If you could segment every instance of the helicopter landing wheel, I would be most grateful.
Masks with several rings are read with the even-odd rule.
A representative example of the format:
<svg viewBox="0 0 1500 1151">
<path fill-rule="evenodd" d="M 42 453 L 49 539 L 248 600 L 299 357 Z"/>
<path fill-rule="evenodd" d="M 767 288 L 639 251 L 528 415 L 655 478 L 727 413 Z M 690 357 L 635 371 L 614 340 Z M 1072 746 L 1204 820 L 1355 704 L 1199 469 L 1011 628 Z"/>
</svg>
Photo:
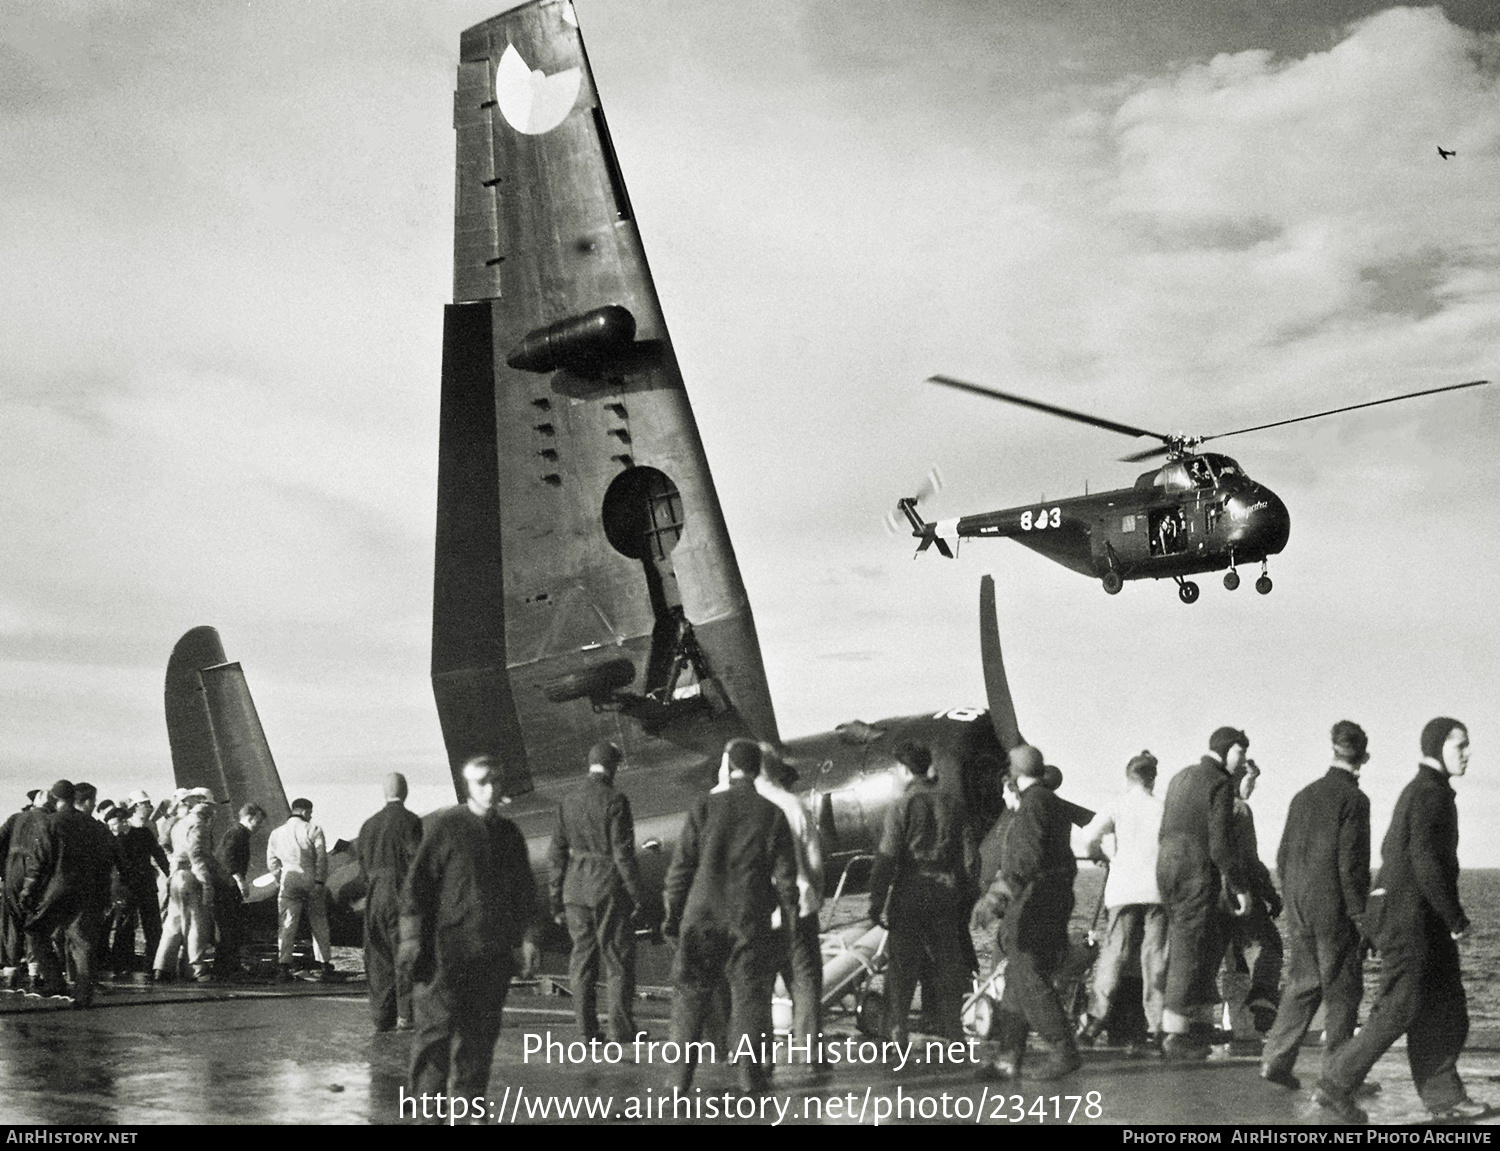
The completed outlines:
<svg viewBox="0 0 1500 1151">
<path fill-rule="evenodd" d="M 1265 595 L 1270 593 L 1273 587 L 1273 583 L 1269 576 L 1263 574 L 1255 582 L 1255 590 L 1260 594 Z"/>
<path fill-rule="evenodd" d="M 1240 583 L 1240 578 L 1235 570 L 1232 569 L 1223 576 L 1223 584 L 1226 590 L 1233 591 L 1239 587 Z"/>
<path fill-rule="evenodd" d="M 1114 595 L 1119 593 L 1123 585 L 1123 579 L 1117 571 L 1111 570 L 1106 573 L 1102 578 L 1102 585 L 1107 594 Z"/>
<path fill-rule="evenodd" d="M 1179 598 L 1186 604 L 1190 604 L 1195 602 L 1199 598 L 1200 590 L 1197 584 L 1191 581 L 1183 581 L 1179 583 Z"/>
</svg>

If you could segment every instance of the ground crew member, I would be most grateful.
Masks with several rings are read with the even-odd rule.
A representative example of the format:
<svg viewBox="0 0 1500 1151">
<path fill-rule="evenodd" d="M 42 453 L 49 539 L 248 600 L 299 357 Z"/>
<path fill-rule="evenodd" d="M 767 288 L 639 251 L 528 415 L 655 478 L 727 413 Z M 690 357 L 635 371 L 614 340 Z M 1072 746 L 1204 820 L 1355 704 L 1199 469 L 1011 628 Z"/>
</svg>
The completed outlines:
<svg viewBox="0 0 1500 1151">
<path fill-rule="evenodd" d="M 155 956 L 153 978 L 159 982 L 172 980 L 178 973 L 180 956 L 184 948 L 191 977 L 198 982 L 212 979 L 207 967 L 207 950 L 213 938 L 214 865 L 210 828 L 214 796 L 207 788 L 188 790 L 180 802 L 183 810 L 172 823 L 168 856 L 171 867 L 168 894 L 168 907 L 162 936 Z"/>
<path fill-rule="evenodd" d="M 89 871 L 92 882 L 74 913 L 78 923 L 76 930 L 87 938 L 90 963 L 90 978 L 84 1002 L 80 1005 L 75 988 L 75 1006 L 86 1006 L 91 1003 L 94 977 L 99 959 L 103 956 L 113 898 L 114 878 L 118 872 L 120 860 L 116 838 L 110 832 L 105 822 L 95 814 L 99 805 L 97 787 L 90 783 L 79 783 L 75 785 L 74 813 L 85 818 L 89 823 L 90 849 L 94 859 Z M 77 960 L 70 956 L 71 974 L 78 983 Z"/>
<path fill-rule="evenodd" d="M 1274 1022 L 1284 955 L 1283 942 L 1274 920 L 1281 914 L 1283 906 L 1268 869 L 1260 858 L 1253 811 L 1248 802 L 1256 787 L 1260 772 L 1255 762 L 1247 757 L 1233 777 L 1236 788 L 1232 829 L 1234 848 L 1249 886 L 1250 904 L 1248 914 L 1230 920 L 1230 943 L 1223 966 L 1222 982 L 1235 1036 L 1250 1039 L 1265 1035 Z"/>
<path fill-rule="evenodd" d="M 711 999 L 720 982 L 727 979 L 731 1000 L 730 1054 L 747 1038 L 756 1049 L 772 1034 L 771 1002 L 776 964 L 782 950 L 788 948 L 797 917 L 797 878 L 795 850 L 786 818 L 774 804 L 757 794 L 753 783 L 760 770 L 760 749 L 753 740 L 733 739 L 723 752 L 729 787 L 704 797 L 689 811 L 666 879 L 663 935 L 680 940 L 674 965 L 673 1042 L 700 1043 Z M 739 1081 L 745 1091 L 762 1092 L 770 1088 L 771 1066 L 753 1059 L 737 1060 Z M 685 1093 L 691 1085 L 694 1063 L 686 1057 L 674 1070 L 674 1086 Z M 773 912 L 780 909 L 783 927 L 779 933 L 772 927 Z"/>
<path fill-rule="evenodd" d="M 400 911 L 401 889 L 422 837 L 422 820 L 404 806 L 409 786 L 401 773 L 389 773 L 384 780 L 385 806 L 362 824 L 357 841 L 359 864 L 366 883 L 364 934 L 364 964 L 369 987 L 369 1002 L 373 1028 L 378 1032 L 412 1028 L 411 987 L 409 978 L 400 972 L 395 961 L 400 939 Z"/>
<path fill-rule="evenodd" d="M 4 868 L 3 902 L 0 906 L 0 984 L 8 990 L 19 986 L 27 954 L 24 917 L 19 905 L 19 895 L 25 879 L 27 858 L 34 850 L 52 801 L 46 788 L 29 791 L 27 806 L 10 817 L 0 829 L 0 863 Z"/>
<path fill-rule="evenodd" d="M 1107 934 L 1095 968 L 1091 1005 L 1079 1035 L 1079 1042 L 1092 1046 L 1112 1015 L 1116 990 L 1125 971 L 1138 966 L 1142 981 L 1142 1003 L 1147 1029 L 1146 1048 L 1160 1048 L 1167 947 L 1167 915 L 1161 899 L 1156 872 L 1163 805 L 1153 793 L 1159 761 L 1147 750 L 1129 760 L 1125 770 L 1126 790 L 1108 810 L 1099 814 L 1084 833 L 1087 856 L 1108 859 L 1110 864 L 1105 886 L 1104 903 L 1108 913 Z"/>
<path fill-rule="evenodd" d="M 608 997 L 607 1038 L 625 1044 L 633 1041 L 637 1032 L 633 1011 L 636 977 L 636 953 L 634 929 L 642 908 L 642 890 L 635 857 L 633 820 L 629 799 L 612 786 L 624 756 L 614 743 L 599 742 L 589 750 L 586 781 L 565 795 L 548 855 L 551 866 L 550 903 L 553 920 L 567 929 L 572 941 L 569 976 L 577 1025 L 586 1041 L 599 1036 L 595 986 L 602 966 Z"/>
<path fill-rule="evenodd" d="M 1324 1067 L 1354 1032 L 1363 991 L 1362 946 L 1358 929 L 1370 888 L 1370 802 L 1359 786 L 1359 772 L 1369 758 L 1366 732 L 1352 721 L 1340 720 L 1332 729 L 1333 763 L 1326 774 L 1300 791 L 1290 804 L 1277 857 L 1284 896 L 1290 958 L 1288 981 L 1261 1056 L 1261 1075 L 1266 1080 L 1294 1090 L 1302 1085 L 1293 1072 L 1298 1049 L 1320 1004 L 1325 1008 Z"/>
<path fill-rule="evenodd" d="M 215 924 L 218 938 L 213 972 L 222 978 L 237 978 L 244 973 L 241 952 L 243 935 L 244 905 L 251 893 L 249 877 L 252 838 L 266 822 L 267 816 L 263 809 L 254 803 L 247 803 L 239 808 L 237 821 L 226 831 L 217 848 L 216 855 L 219 866 L 215 871 Z"/>
<path fill-rule="evenodd" d="M 1067 923 L 1073 907 L 1073 884 L 1077 868 L 1070 842 L 1071 823 L 1056 793 L 1041 782 L 1045 767 L 1041 753 L 1027 744 L 1010 751 L 1010 766 L 1020 797 L 998 874 L 987 892 L 974 909 L 974 928 L 985 931 L 998 919 L 1008 964 L 996 1031 L 999 1053 L 984 1070 L 985 1077 L 1008 1081 L 1019 1078 L 1028 1032 L 1035 1029 L 1047 1048 L 1047 1059 L 1027 1075 L 1044 1081 L 1061 1077 L 1081 1066 L 1068 1013 L 1062 1005 L 1052 979 L 1068 954 Z"/>
<path fill-rule="evenodd" d="M 1234 793 L 1232 774 L 1241 766 L 1248 747 L 1248 736 L 1233 727 L 1220 727 L 1211 735 L 1209 752 L 1196 764 L 1185 768 L 1171 779 L 1164 803 L 1157 872 L 1158 883 L 1168 912 L 1169 942 L 1163 1017 L 1164 1056 L 1181 1060 L 1203 1060 L 1211 1053 L 1212 1014 L 1218 1003 L 1216 979 L 1228 942 L 1231 916 L 1245 914 L 1249 908 L 1248 882 L 1235 849 L 1232 829 Z"/>
<path fill-rule="evenodd" d="M 1416 777 L 1402 790 L 1382 845 L 1380 874 L 1366 907 L 1365 929 L 1381 956 L 1381 988 L 1365 1025 L 1334 1054 L 1312 1097 L 1347 1123 L 1365 1124 L 1368 1118 L 1352 1099 L 1379 1057 L 1405 1032 L 1411 1075 L 1423 1102 L 1438 1122 L 1473 1118 L 1488 1113 L 1488 1106 L 1470 1099 L 1455 1065 L 1470 1028 L 1457 943 L 1467 933 L 1470 923 L 1458 900 L 1458 821 L 1451 779 L 1465 775 L 1469 757 L 1468 730 L 1457 720 L 1442 716 L 1426 724 L 1419 740 L 1422 754 Z"/>
<path fill-rule="evenodd" d="M 123 937 L 112 959 L 118 973 L 137 968 L 134 946 L 134 916 L 138 914 L 145 939 L 145 971 L 150 971 L 160 945 L 163 926 L 162 909 L 157 887 L 157 875 L 169 880 L 172 864 L 157 837 L 151 819 L 153 804 L 146 792 L 138 790 L 126 797 L 131 816 L 117 843 L 120 856 L 120 877 L 128 891 L 132 919 L 122 932 Z"/>
<path fill-rule="evenodd" d="M 309 799 L 298 798 L 291 804 L 291 815 L 287 822 L 272 832 L 267 844 L 267 864 L 278 883 L 278 980 L 289 983 L 294 977 L 292 963 L 295 939 L 305 909 L 312 934 L 314 954 L 324 979 L 334 979 L 326 898 L 327 860 L 326 840 L 322 828 L 311 821 L 313 805 Z"/>
<path fill-rule="evenodd" d="M 434 812 L 424 820 L 423 835 L 402 890 L 398 965 L 413 981 L 414 1032 L 410 1076 L 412 1094 L 446 1094 L 450 1100 L 486 1095 L 494 1051 L 511 976 L 531 977 L 538 963 L 536 894 L 525 842 L 517 826 L 498 812 L 499 765 L 489 756 L 479 756 L 464 764 L 467 803 Z"/>
<path fill-rule="evenodd" d="M 61 936 L 75 974 L 74 1007 L 85 1008 L 92 1005 L 95 953 L 102 917 L 108 909 L 110 875 L 114 860 L 113 842 L 106 829 L 74 807 L 75 788 L 69 781 L 59 780 L 51 790 L 55 805 L 28 860 L 27 875 L 18 901 L 26 916 L 27 944 L 39 966 L 38 991 L 44 994 L 63 994 L 65 985 L 54 940 Z"/>
<path fill-rule="evenodd" d="M 870 905 L 876 921 L 888 927 L 890 963 L 885 979 L 886 1038 L 905 1043 L 908 1032 L 907 1018 L 916 984 L 922 984 L 923 1014 L 933 1032 L 951 1040 L 963 1039 L 961 1014 L 964 992 L 977 963 L 967 925 L 975 897 L 973 876 L 977 865 L 974 846 L 966 834 L 963 813 L 954 797 L 940 790 L 928 772 L 932 754 L 926 746 L 906 739 L 892 749 L 904 792 L 888 810 L 870 878 Z"/>
<path fill-rule="evenodd" d="M 776 804 L 788 820 L 796 853 L 798 894 L 798 917 L 790 949 L 779 958 L 778 969 L 793 1002 L 792 1035 L 798 1046 L 812 1056 L 806 1061 L 824 1069 L 825 1063 L 815 1054 L 822 1049 L 816 1045 L 821 1030 L 822 958 L 819 923 L 825 879 L 822 843 L 817 821 L 811 818 L 799 798 L 789 789 L 798 777 L 772 744 L 760 743 L 762 770 L 754 781 L 758 794 Z M 801 1059 L 803 1050 L 795 1052 Z"/>
</svg>

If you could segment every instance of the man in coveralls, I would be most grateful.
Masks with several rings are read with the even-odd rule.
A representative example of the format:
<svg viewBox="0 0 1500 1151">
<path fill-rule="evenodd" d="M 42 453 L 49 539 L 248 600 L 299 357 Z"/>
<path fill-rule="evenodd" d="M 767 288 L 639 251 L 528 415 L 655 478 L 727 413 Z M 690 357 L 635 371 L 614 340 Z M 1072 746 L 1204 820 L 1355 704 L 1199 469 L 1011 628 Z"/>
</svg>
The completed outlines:
<svg viewBox="0 0 1500 1151">
<path fill-rule="evenodd" d="M 1055 791 L 1041 783 L 1045 768 L 1040 751 L 1024 744 L 1011 751 L 1009 760 L 1020 798 L 997 877 L 974 910 L 974 928 L 984 931 L 1002 916 L 1000 934 L 1008 964 L 997 1024 L 998 1056 L 983 1073 L 1004 1082 L 1019 1078 L 1028 1030 L 1036 1030 L 1047 1046 L 1047 1058 L 1028 1077 L 1045 1080 L 1056 1079 L 1081 1067 L 1069 1014 L 1062 1006 L 1052 979 L 1068 953 L 1067 923 L 1073 907 L 1073 885 L 1078 867 L 1070 845 L 1071 821 Z"/>
<path fill-rule="evenodd" d="M 358 836 L 358 860 L 366 882 L 366 901 L 364 931 L 364 959 L 369 988 L 369 999 L 372 1022 L 376 1032 L 411 1028 L 411 982 L 398 971 L 396 958 L 399 936 L 401 887 L 422 838 L 422 820 L 404 806 L 409 787 L 403 774 L 390 772 L 384 780 L 384 808 L 364 822 Z"/>
<path fill-rule="evenodd" d="M 1163 1014 L 1164 1056 L 1178 1060 L 1205 1060 L 1211 1051 L 1212 1013 L 1218 1002 L 1216 980 L 1229 940 L 1231 918 L 1249 911 L 1248 882 L 1235 849 L 1232 828 L 1235 792 L 1233 777 L 1243 763 L 1249 738 L 1233 727 L 1220 727 L 1210 738 L 1209 752 L 1199 762 L 1184 769 L 1171 779 L 1164 803 L 1157 869 L 1158 884 L 1168 912 L 1169 932 L 1167 972 Z"/>
<path fill-rule="evenodd" d="M 1283 901 L 1260 855 L 1253 811 L 1249 803 L 1258 783 L 1260 770 L 1253 760 L 1246 758 L 1232 778 L 1236 788 L 1231 834 L 1251 898 L 1248 914 L 1231 919 L 1230 938 L 1220 983 L 1236 1036 L 1250 1038 L 1267 1034 L 1275 1019 L 1284 953 L 1282 937 L 1274 921 L 1283 913 Z"/>
<path fill-rule="evenodd" d="M 538 964 L 536 893 L 524 838 L 514 823 L 499 814 L 498 765 L 490 756 L 478 756 L 464 764 L 467 803 L 435 811 L 423 821 L 423 836 L 403 887 L 397 964 L 412 977 L 415 1021 L 410 1076 L 412 1094 L 445 1095 L 450 1109 L 455 1100 L 485 1095 L 511 976 L 530 977 Z"/>
<path fill-rule="evenodd" d="M 1335 1054 L 1312 1096 L 1346 1123 L 1366 1124 L 1366 1114 L 1352 1098 L 1380 1056 L 1405 1032 L 1411 1075 L 1423 1102 L 1439 1122 L 1475 1118 L 1489 1112 L 1489 1106 L 1470 1099 L 1455 1066 L 1468 1034 L 1469 1023 L 1457 944 L 1470 926 L 1458 899 L 1458 822 L 1451 780 L 1466 773 L 1469 755 L 1468 730 L 1457 720 L 1442 716 L 1428 722 L 1419 739 L 1422 755 L 1416 777 L 1402 790 L 1382 845 L 1382 869 L 1366 907 L 1365 930 L 1382 957 L 1380 994 L 1364 1026 Z"/>
<path fill-rule="evenodd" d="M 673 973 L 675 989 L 671 1039 L 678 1044 L 700 1043 L 712 997 L 720 982 L 727 979 L 731 1000 L 730 1051 L 736 1050 L 747 1036 L 757 1051 L 772 1036 L 772 994 L 778 956 L 791 945 L 798 909 L 797 868 L 791 831 L 781 810 L 755 792 L 754 781 L 760 770 L 760 748 L 750 739 L 733 739 L 724 751 L 729 787 L 701 798 L 688 814 L 666 879 L 663 935 L 680 939 Z M 756 1093 L 769 1089 L 772 1067 L 760 1061 L 740 1059 L 737 1064 L 741 1088 Z M 675 1067 L 674 1086 L 685 1093 L 690 1088 L 695 1064 L 686 1057 Z M 779 933 L 771 927 L 772 913 L 779 908 L 783 927 Z"/>
<path fill-rule="evenodd" d="M 977 965 L 967 925 L 974 902 L 975 847 L 965 832 L 965 821 L 956 799 L 941 790 L 928 772 L 932 757 L 927 746 L 906 739 L 892 749 L 904 791 L 888 810 L 870 878 L 870 906 L 876 920 L 889 928 L 890 965 L 885 978 L 885 1030 L 888 1040 L 905 1043 L 908 1032 L 907 1017 L 916 985 L 921 982 L 925 1017 L 932 1032 L 952 1040 L 962 1040 L 961 1006 L 969 977 Z"/>
<path fill-rule="evenodd" d="M 116 857 L 113 838 L 101 824 L 74 808 L 75 788 L 69 781 L 59 779 L 50 792 L 57 806 L 38 836 L 18 901 L 25 915 L 26 942 L 40 966 L 40 991 L 59 995 L 65 986 L 54 939 L 61 935 L 75 975 L 74 1007 L 85 1008 L 92 1006 L 95 953 L 101 925 L 110 903 L 110 883 Z"/>
<path fill-rule="evenodd" d="M 628 797 L 613 788 L 614 777 L 624 757 L 617 745 L 602 741 L 590 749 L 586 782 L 564 796 L 549 853 L 552 873 L 549 895 L 554 921 L 568 929 L 572 942 L 569 974 L 576 1019 L 585 1041 L 599 1037 L 595 986 L 602 964 L 609 1000 L 608 1039 L 624 1044 L 632 1041 L 637 1032 L 632 1010 L 635 991 L 636 954 L 634 928 L 642 907 L 641 887 L 634 850 L 634 825 Z"/>
<path fill-rule="evenodd" d="M 24 916 L 19 905 L 19 894 L 26 878 L 27 859 L 32 853 L 45 827 L 53 800 L 46 788 L 28 792 L 28 806 L 10 817 L 0 829 L 0 864 L 4 869 L 3 905 L 0 909 L 0 961 L 3 965 L 3 979 L 0 983 L 5 989 L 15 989 L 24 973 L 27 951 L 24 935 Z M 37 971 L 34 956 L 30 970 Z"/>
<path fill-rule="evenodd" d="M 1302 1085 L 1293 1072 L 1298 1049 L 1320 1004 L 1325 1005 L 1325 1069 L 1338 1049 L 1353 1036 L 1363 989 L 1360 928 L 1370 888 L 1370 802 L 1359 786 L 1359 771 L 1368 758 L 1366 734 L 1358 724 L 1342 719 L 1332 728 L 1333 762 L 1327 773 L 1300 791 L 1290 804 L 1277 857 L 1283 887 L 1290 958 L 1288 981 L 1262 1055 L 1261 1076 L 1268 1081 L 1295 1090 Z"/>
</svg>

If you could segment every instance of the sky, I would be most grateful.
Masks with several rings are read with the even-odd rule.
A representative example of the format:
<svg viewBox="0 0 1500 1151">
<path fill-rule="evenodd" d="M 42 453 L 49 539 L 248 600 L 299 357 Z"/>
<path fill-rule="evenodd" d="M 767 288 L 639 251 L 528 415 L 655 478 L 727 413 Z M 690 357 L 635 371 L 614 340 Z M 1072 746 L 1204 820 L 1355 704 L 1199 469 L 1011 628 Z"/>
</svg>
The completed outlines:
<svg viewBox="0 0 1500 1151">
<path fill-rule="evenodd" d="M 1103 803 L 1143 746 L 1170 768 L 1196 760 L 1217 725 L 1244 727 L 1264 774 L 1255 800 L 1263 855 L 1271 858 L 1289 798 L 1328 764 L 1328 728 L 1342 717 L 1365 725 L 1377 842 L 1431 716 L 1451 713 L 1470 724 L 1474 763 L 1458 787 L 1464 864 L 1500 867 L 1499 613 L 1494 610 L 1500 385 L 1228 440 L 1219 445 L 1288 504 L 1293 526 L 1267 598 L 1203 577 L 1199 603 L 1183 606 L 1170 583 L 1133 582 L 1118 596 L 1007 541 L 972 541 L 951 563 L 883 530 L 883 515 L 937 463 L 949 482 L 925 512 L 952 516 L 1131 483 L 1130 440 L 922 383 L 939 371 L 1141 426 L 1206 434 L 1500 373 L 1500 13 L 1480 0 L 1437 7 L 1207 0 L 808 3 L 575 0 L 599 90 L 753 607 L 783 736 L 983 701 L 976 626 L 979 576 L 995 574 L 1003 643 L 1022 731 L 1065 771 L 1070 799 Z M 418 810 L 452 799 L 428 676 L 442 308 L 451 298 L 454 76 L 460 31 L 500 10 L 500 3 L 172 2 L 9 2 L 0 21 L 0 603 L 0 800 L 64 775 L 118 791 L 172 786 L 161 695 L 167 654 L 187 628 L 211 623 L 245 671 L 289 793 L 311 795 L 330 834 L 349 836 L 379 803 L 382 773 L 406 771 Z"/>
</svg>

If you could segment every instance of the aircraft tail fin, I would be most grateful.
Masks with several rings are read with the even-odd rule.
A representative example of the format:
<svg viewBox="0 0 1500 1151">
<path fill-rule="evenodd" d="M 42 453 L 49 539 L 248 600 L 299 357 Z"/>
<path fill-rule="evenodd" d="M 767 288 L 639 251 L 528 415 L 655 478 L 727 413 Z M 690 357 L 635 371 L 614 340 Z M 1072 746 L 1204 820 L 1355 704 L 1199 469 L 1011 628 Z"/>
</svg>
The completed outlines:
<svg viewBox="0 0 1500 1151">
<path fill-rule="evenodd" d="M 748 601 L 573 12 L 569 0 L 536 0 L 463 32 L 453 113 L 457 137 L 454 299 L 446 314 L 440 430 L 438 515 L 431 670 L 438 712 L 457 790 L 465 759 L 483 753 L 501 761 L 506 795 L 529 791 L 536 781 L 579 772 L 590 745 L 605 738 L 621 745 L 632 768 L 714 755 L 731 734 L 779 741 L 768 686 Z"/>
<path fill-rule="evenodd" d="M 1000 744 L 1007 752 L 1025 742 L 1019 731 L 1016 714 L 1001 653 L 993 576 L 986 574 L 981 578 L 980 599 L 980 635 L 983 672 L 990 717 Z"/>
<path fill-rule="evenodd" d="M 256 803 L 265 810 L 269 819 L 252 845 L 252 859 L 264 859 L 264 841 L 271 829 L 285 822 L 290 814 L 287 798 L 240 664 L 227 661 L 219 634 L 210 626 L 193 627 L 178 640 L 168 662 L 165 686 L 165 710 L 175 783 L 180 788 L 208 787 L 232 814 L 245 803 Z"/>
</svg>

